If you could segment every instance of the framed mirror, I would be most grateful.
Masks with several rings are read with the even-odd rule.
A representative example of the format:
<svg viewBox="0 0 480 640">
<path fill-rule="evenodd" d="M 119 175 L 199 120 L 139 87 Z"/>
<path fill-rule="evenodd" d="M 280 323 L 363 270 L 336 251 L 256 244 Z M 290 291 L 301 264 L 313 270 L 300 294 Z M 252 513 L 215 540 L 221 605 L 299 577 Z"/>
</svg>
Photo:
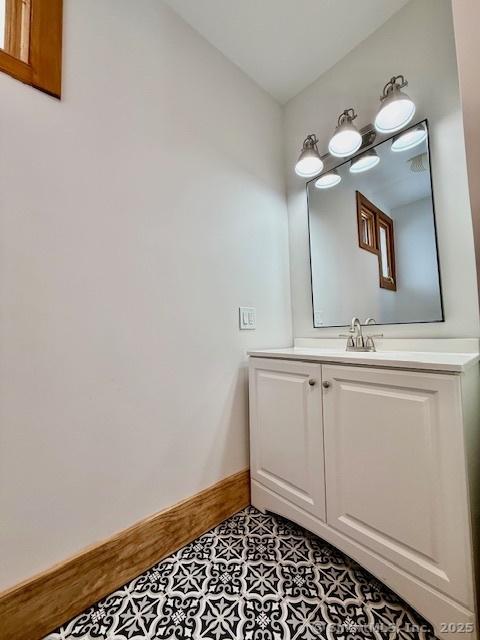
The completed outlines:
<svg viewBox="0 0 480 640">
<path fill-rule="evenodd" d="M 317 176 L 307 184 L 311 275 L 314 328 L 350 325 L 352 317 L 374 318 L 377 324 L 393 324 L 439 322 L 444 320 L 429 149 L 428 124 L 425 120 L 376 145 L 363 149 L 355 156 L 329 169 L 324 174 L 333 172 L 338 176 L 329 188 L 316 188 Z"/>
</svg>

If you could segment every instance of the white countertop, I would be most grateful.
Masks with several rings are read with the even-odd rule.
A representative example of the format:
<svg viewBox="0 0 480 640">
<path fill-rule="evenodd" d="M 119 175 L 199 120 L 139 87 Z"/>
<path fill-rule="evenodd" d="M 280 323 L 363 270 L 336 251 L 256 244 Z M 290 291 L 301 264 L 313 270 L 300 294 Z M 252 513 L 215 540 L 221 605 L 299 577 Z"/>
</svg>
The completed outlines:
<svg viewBox="0 0 480 640">
<path fill-rule="evenodd" d="M 248 356 L 257 357 L 302 360 L 329 363 L 364 365 L 381 367 L 461 373 L 471 366 L 475 365 L 480 359 L 480 353 L 458 353 L 436 352 L 403 351 L 350 352 L 344 350 L 309 347 L 293 347 L 280 349 L 262 350 L 253 350 L 248 352 Z"/>
</svg>

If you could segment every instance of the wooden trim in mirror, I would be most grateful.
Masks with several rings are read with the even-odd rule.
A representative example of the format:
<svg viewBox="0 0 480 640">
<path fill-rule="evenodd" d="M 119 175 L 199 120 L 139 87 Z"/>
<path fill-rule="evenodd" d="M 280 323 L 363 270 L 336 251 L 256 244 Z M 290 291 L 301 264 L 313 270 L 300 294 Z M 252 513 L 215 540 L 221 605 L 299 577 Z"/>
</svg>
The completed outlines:
<svg viewBox="0 0 480 640">
<path fill-rule="evenodd" d="M 376 218 L 377 207 L 365 197 L 362 193 L 357 190 L 356 195 L 358 238 L 359 247 L 375 254 L 379 253 L 378 252 L 377 225 Z"/>
<path fill-rule="evenodd" d="M 379 281 L 380 287 L 394 291 L 397 291 L 396 280 L 396 268 L 394 242 L 394 228 L 393 219 L 378 209 L 377 216 L 378 256 L 379 266 Z M 386 244 L 385 248 L 386 264 L 384 264 L 382 254 L 382 231 L 383 229 Z M 388 275 L 383 275 L 385 270 Z"/>
</svg>

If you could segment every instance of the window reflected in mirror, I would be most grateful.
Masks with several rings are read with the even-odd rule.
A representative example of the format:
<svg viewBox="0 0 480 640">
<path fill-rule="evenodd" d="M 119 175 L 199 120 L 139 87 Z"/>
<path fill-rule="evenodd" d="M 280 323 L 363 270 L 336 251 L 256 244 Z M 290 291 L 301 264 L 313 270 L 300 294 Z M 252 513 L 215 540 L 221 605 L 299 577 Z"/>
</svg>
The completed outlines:
<svg viewBox="0 0 480 640">
<path fill-rule="evenodd" d="M 379 249 L 378 255 L 379 259 L 379 281 L 380 287 L 394 291 L 397 291 L 395 274 L 396 272 L 395 261 L 394 238 L 394 224 L 392 218 L 381 211 L 377 216 L 378 241 Z"/>
<path fill-rule="evenodd" d="M 359 239 L 359 246 L 364 249 L 376 254 L 378 253 L 377 236 L 376 207 L 361 193 L 357 190 L 356 194 L 357 208 L 357 216 Z"/>
<path fill-rule="evenodd" d="M 379 287 L 396 291 L 395 269 L 394 228 L 393 219 L 373 203 L 361 192 L 356 191 L 357 218 L 359 247 L 373 253 L 378 256 L 379 276 Z"/>
</svg>

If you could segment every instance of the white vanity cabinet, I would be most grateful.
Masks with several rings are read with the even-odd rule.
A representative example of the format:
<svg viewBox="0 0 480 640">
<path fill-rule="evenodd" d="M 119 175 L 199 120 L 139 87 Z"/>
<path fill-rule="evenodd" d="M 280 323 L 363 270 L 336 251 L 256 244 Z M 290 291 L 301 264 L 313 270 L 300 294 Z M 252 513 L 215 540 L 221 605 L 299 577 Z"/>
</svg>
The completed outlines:
<svg viewBox="0 0 480 640">
<path fill-rule="evenodd" d="M 251 440 L 251 476 L 276 493 L 320 519 L 325 521 L 325 483 L 322 420 L 321 364 L 263 359 L 252 359 L 250 371 L 250 403 L 252 419 Z"/>
<path fill-rule="evenodd" d="M 441 374 L 376 370 L 372 368 L 325 365 L 322 372 L 329 385 L 323 396 L 328 524 L 411 574 L 468 606 L 472 606 L 469 573 L 469 539 L 460 386 L 459 376 Z"/>
<path fill-rule="evenodd" d="M 309 362 L 304 354 L 290 360 L 270 352 L 250 357 L 250 409 L 252 504 L 258 508 L 275 512 L 301 524 L 350 555 L 393 589 L 434 625 L 437 637 L 452 637 L 454 627 L 461 637 L 478 637 L 473 628 L 476 608 L 473 569 L 472 519 L 476 519 L 477 492 L 473 470 L 480 461 L 477 442 L 480 431 L 478 412 L 478 364 L 455 366 L 449 353 L 445 363 L 408 363 L 395 361 L 389 368 L 377 366 L 372 355 L 366 365 L 353 355 L 350 362 L 319 354 Z M 468 460 L 472 468 L 469 491 Z"/>
</svg>

